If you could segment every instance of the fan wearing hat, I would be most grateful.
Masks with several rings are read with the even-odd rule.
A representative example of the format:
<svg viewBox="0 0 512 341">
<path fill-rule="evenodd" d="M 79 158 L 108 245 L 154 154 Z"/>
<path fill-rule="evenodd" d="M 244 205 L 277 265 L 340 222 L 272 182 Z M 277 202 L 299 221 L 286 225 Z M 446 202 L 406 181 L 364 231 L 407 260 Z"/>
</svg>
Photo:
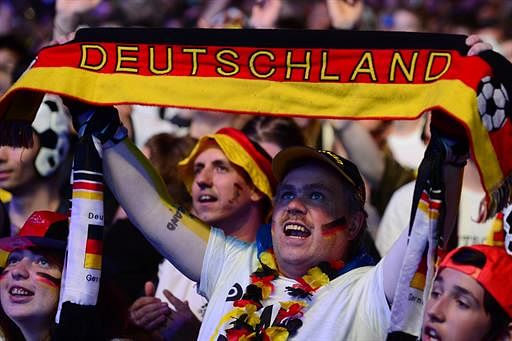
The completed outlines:
<svg viewBox="0 0 512 341">
<path fill-rule="evenodd" d="M 3 270 L 0 279 L 0 302 L 4 313 L 19 329 L 26 340 L 40 340 L 49 339 L 53 325 L 58 304 L 63 264 L 68 232 L 68 217 L 58 213 L 47 211 L 35 211 L 27 220 L 17 235 L 0 239 L 0 266 Z"/>
<path fill-rule="evenodd" d="M 60 189 L 64 182 L 65 176 L 61 171 L 70 149 L 70 119 L 60 97 L 53 95 L 46 95 L 43 99 L 32 124 L 34 145 L 29 148 L 17 148 L 6 146 L 0 146 L 0 187 L 12 194 L 10 201 L 6 203 L 8 220 L 5 227 L 0 226 L 0 236 L 15 235 L 31 213 L 37 210 L 45 210 L 67 212 L 67 201 L 62 199 Z"/>
<path fill-rule="evenodd" d="M 178 164 L 178 172 L 192 197 L 192 210 L 195 215 L 207 224 L 222 229 L 225 234 L 249 243 L 254 241 L 259 227 L 269 215 L 273 191 L 275 185 L 271 169 L 271 159 L 259 145 L 251 140 L 242 132 L 233 128 L 222 128 L 215 133 L 203 136 L 197 143 L 189 155 Z M 200 318 L 206 302 L 196 297 L 195 291 L 196 284 L 185 278 L 167 261 L 160 265 L 158 274 L 159 280 L 154 297 L 151 283 L 146 284 L 146 297 L 139 298 L 131 307 L 131 319 L 137 325 L 151 331 L 158 330 L 162 334 L 172 330 L 173 336 L 179 338 L 183 337 L 176 329 L 177 319 L 189 310 L 186 303 L 170 298 L 175 311 L 162 310 L 162 303 L 168 300 L 167 296 L 171 293 L 183 301 L 188 300 L 189 306 L 196 316 Z M 192 323 L 194 319 L 193 315 L 187 314 L 190 318 L 185 328 L 178 328 L 190 332 L 197 323 Z M 171 317 L 175 324 L 160 329 L 164 323 L 157 323 L 161 321 L 170 322 Z M 187 295 L 183 288 L 190 288 Z"/>
<path fill-rule="evenodd" d="M 106 116 L 104 111 L 88 109 L 75 120 L 77 132 L 91 129 L 102 141 L 103 164 L 107 183 L 132 221 L 167 260 L 190 279 L 199 283 L 198 290 L 209 302 L 197 339 L 231 340 L 256 338 L 311 340 L 381 340 L 386 338 L 392 303 L 406 246 L 407 233 L 403 235 L 386 256 L 376 265 L 358 246 L 366 224 L 365 187 L 357 167 L 351 162 L 331 152 L 302 147 L 285 148 L 272 160 L 272 171 L 278 181 L 270 226 L 260 227 L 255 242 L 246 242 L 233 230 L 216 228 L 220 223 L 238 220 L 224 220 L 220 207 L 236 200 L 271 196 L 258 182 L 254 165 L 244 169 L 260 193 L 254 190 L 242 193 L 233 180 L 225 184 L 233 189 L 228 201 L 221 201 L 213 190 L 201 179 L 203 171 L 221 175 L 232 172 L 221 163 L 216 162 L 213 153 L 222 147 L 217 139 L 205 138 L 193 162 L 183 161 L 195 175 L 195 182 L 183 179 L 191 188 L 193 199 L 202 204 L 193 217 L 170 202 L 161 189 L 163 185 L 143 158 L 126 136 L 113 118 Z M 202 207 L 209 207 L 208 220 L 217 222 L 213 226 L 199 219 Z M 255 219 L 248 214 L 249 206 L 238 206 L 242 221 Z M 242 156 L 239 149 L 227 158 L 233 163 Z M 259 160 L 252 158 L 260 170 L 259 174 L 267 174 Z M 207 152 L 212 153 L 212 158 L 201 159 Z M 219 131 L 222 139 L 231 137 Z"/>
<path fill-rule="evenodd" d="M 234 128 L 222 128 L 214 134 L 203 136 L 198 142 L 188 157 L 178 164 L 178 171 L 182 179 L 192 196 L 194 214 L 210 225 L 222 228 L 225 233 L 247 242 L 251 242 L 255 240 L 257 228 L 264 221 L 269 212 L 275 183 L 271 168 L 271 158 L 257 143 L 252 141 L 242 132 Z"/>
<path fill-rule="evenodd" d="M 421 340 L 512 340 L 512 291 L 509 286 L 512 281 L 512 257 L 501 247 L 496 247 L 485 245 L 473 245 L 458 248 L 453 250 L 444 257 L 440 264 L 433 286 L 430 299 L 426 303 Z"/>
</svg>

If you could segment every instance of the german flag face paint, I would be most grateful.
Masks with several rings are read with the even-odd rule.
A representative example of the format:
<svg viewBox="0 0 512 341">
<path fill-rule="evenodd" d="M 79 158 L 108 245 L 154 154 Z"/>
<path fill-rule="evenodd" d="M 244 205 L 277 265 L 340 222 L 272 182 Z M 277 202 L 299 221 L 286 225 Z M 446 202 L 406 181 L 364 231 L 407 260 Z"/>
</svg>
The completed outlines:
<svg viewBox="0 0 512 341">
<path fill-rule="evenodd" d="M 329 223 L 322 225 L 322 234 L 325 236 L 330 236 L 338 232 L 343 231 L 346 229 L 347 225 L 347 221 L 344 215 L 341 217 L 334 220 Z"/>
<path fill-rule="evenodd" d="M 277 191 L 272 221 L 272 240 L 280 271 L 287 275 L 297 274 L 301 276 L 310 268 L 321 262 L 342 260 L 348 249 L 351 237 L 347 230 L 348 204 L 346 199 L 348 188 L 338 175 L 322 165 L 313 163 L 306 163 L 302 166 L 296 167 L 286 174 Z"/>
<path fill-rule="evenodd" d="M 246 215 L 249 206 L 254 203 L 251 197 L 252 187 L 244 177 L 243 171 L 240 168 L 229 161 L 221 149 L 213 145 L 199 153 L 194 162 L 194 179 L 191 188 L 191 193 L 193 201 L 193 208 L 198 217 L 209 224 L 219 226 L 223 228 L 230 228 L 234 225 L 239 225 L 245 223 Z M 233 221 L 239 221 L 239 223 L 234 224 Z"/>
<path fill-rule="evenodd" d="M 6 267 L 0 276 L 0 301 L 3 309 L 9 318 L 16 322 L 21 320 L 24 323 L 32 318 L 39 319 L 43 316 L 50 318 L 54 314 L 57 307 L 60 289 L 60 283 L 62 275 L 62 262 L 59 257 L 50 252 L 38 250 L 25 249 L 23 250 L 15 250 L 8 256 Z"/>
</svg>

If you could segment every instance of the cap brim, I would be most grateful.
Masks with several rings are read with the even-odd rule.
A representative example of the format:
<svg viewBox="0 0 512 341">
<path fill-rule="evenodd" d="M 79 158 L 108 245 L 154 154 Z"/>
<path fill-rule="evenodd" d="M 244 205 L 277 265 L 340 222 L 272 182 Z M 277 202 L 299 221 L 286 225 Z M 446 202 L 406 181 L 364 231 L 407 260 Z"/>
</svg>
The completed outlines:
<svg viewBox="0 0 512 341">
<path fill-rule="evenodd" d="M 272 170 L 274 175 L 278 182 L 281 182 L 288 172 L 293 168 L 307 164 L 301 162 L 305 160 L 317 160 L 330 166 L 335 171 L 343 176 L 348 181 L 355 186 L 354 181 L 338 167 L 336 163 L 327 157 L 312 148 L 303 146 L 295 146 L 283 150 L 275 156 L 272 162 Z"/>
<path fill-rule="evenodd" d="M 0 249 L 6 252 L 11 252 L 17 249 L 25 249 L 33 247 L 47 248 L 51 249 L 64 250 L 66 249 L 66 242 L 64 241 L 53 239 L 41 237 L 21 236 L 14 236 L 0 239 Z"/>
</svg>

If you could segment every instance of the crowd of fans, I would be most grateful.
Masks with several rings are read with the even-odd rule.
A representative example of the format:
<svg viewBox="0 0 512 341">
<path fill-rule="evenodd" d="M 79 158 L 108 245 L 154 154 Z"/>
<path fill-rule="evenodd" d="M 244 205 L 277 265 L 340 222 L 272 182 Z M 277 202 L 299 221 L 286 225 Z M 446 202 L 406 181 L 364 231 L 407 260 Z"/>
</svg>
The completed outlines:
<svg viewBox="0 0 512 341">
<path fill-rule="evenodd" d="M 134 105 L 123 105 L 116 108 L 131 140 L 146 156 L 162 178 L 172 199 L 207 224 L 221 229 L 223 234 L 248 243 L 256 241 L 259 226 L 270 222 L 271 206 L 283 203 L 273 198 L 275 189 L 271 173 L 271 159 L 284 149 L 303 145 L 330 151 L 353 161 L 358 167 L 357 175 L 348 175 L 348 182 L 356 181 L 355 191 L 363 198 L 359 207 L 346 214 L 351 218 L 365 211 L 364 228 L 358 228 L 352 237 L 376 263 L 387 254 L 408 224 L 417 169 L 430 138 L 429 112 L 412 121 L 363 121 L 278 118 Z M 512 62 L 512 3 L 504 0 L 472 0 L 452 1 L 430 0 L 317 0 L 313 1 L 271 0 L 109 0 L 50 0 L 40 1 L 2 0 L 0 4 L 0 94 L 4 93 L 22 73 L 40 48 L 69 40 L 79 27 L 140 27 L 264 29 L 328 29 L 387 30 L 465 34 L 477 34 Z M 108 336 L 124 336 L 139 339 L 196 339 L 198 335 L 202 318 L 211 319 L 205 299 L 197 294 L 197 282 L 201 277 L 200 290 L 218 303 L 217 293 L 207 286 L 217 274 L 209 269 L 208 277 L 187 263 L 187 278 L 167 260 L 172 251 L 156 247 L 142 220 L 131 221 L 109 191 L 105 195 L 105 228 L 102 284 L 103 312 L 112 321 L 105 329 Z M 69 172 L 76 136 L 69 132 L 70 121 L 50 128 L 57 132 L 59 144 L 48 144 L 39 117 L 68 117 L 68 110 L 57 96 L 46 96 L 33 124 L 35 145 L 29 150 L 0 146 L 0 236 L 8 238 L 28 230 L 26 222 L 35 211 L 68 212 Z M 485 243 L 490 238 L 492 221 L 477 224 L 478 203 L 484 194 L 475 165 L 470 159 L 466 166 L 456 235 L 459 246 Z M 463 303 L 481 308 L 485 291 L 486 302 L 494 297 L 492 310 L 485 304 L 484 315 L 496 311 L 506 319 L 481 325 L 480 335 L 491 339 L 512 333 L 510 323 L 510 294 L 496 293 L 488 278 L 472 277 L 484 288 L 477 300 Z M 22 313 L 2 302 L 5 313 L 0 310 L 0 333 L 12 338 L 39 339 L 53 333 L 51 328 L 36 328 Z M 0 290 L 13 290 L 2 285 L 2 279 L 14 275 L 25 258 L 40 260 L 39 253 L 52 266 L 43 270 L 61 278 L 63 245 L 47 250 L 44 243 L 34 250 L 9 255 L 5 274 L 0 279 Z M 440 301 L 444 290 L 452 285 L 450 273 L 466 265 L 486 269 L 485 257 L 498 252 L 477 247 L 472 254 L 484 259 L 483 263 L 456 256 L 445 261 L 434 286 L 433 299 Z M 436 324 L 441 318 L 435 301 L 427 305 L 425 337 L 438 337 L 444 332 Z M 204 245 L 190 239 L 203 257 L 218 257 Z M 49 279 L 41 271 L 31 269 L 26 276 L 33 272 L 36 280 Z M 354 258 L 358 250 L 349 248 L 341 257 Z M 387 300 L 374 309 L 384 309 L 391 301 L 385 288 Z M 290 166 L 279 180 L 284 180 L 295 171 Z M 365 277 L 377 278 L 383 269 L 377 270 Z M 245 155 L 254 162 L 240 161 L 240 155 Z M 318 169 L 332 176 L 319 162 Z M 55 310 L 40 312 L 54 316 Z M 4 242 L 0 248 L 11 252 Z M 128 216 L 135 216 L 127 206 Z"/>
</svg>

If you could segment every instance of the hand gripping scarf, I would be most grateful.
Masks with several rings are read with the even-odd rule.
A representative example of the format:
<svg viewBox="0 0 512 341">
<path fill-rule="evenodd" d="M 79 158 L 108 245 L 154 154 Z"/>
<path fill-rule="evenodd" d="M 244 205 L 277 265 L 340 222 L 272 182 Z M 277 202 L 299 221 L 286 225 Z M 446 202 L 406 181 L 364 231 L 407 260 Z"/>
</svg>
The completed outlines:
<svg viewBox="0 0 512 341">
<path fill-rule="evenodd" d="M 44 93 L 53 93 L 100 105 L 131 103 L 244 113 L 324 118 L 379 119 L 414 119 L 427 110 L 434 110 L 433 125 L 445 135 L 467 140 L 479 169 L 486 194 L 481 219 L 490 218 L 509 203 L 512 184 L 512 158 L 508 150 L 512 137 L 510 100 L 512 67 L 503 57 L 489 50 L 478 56 L 466 57 L 465 36 L 416 33 L 332 31 L 117 29 L 82 29 L 69 44 L 43 49 L 31 67 L 0 101 L 0 144 L 27 145 L 31 136 L 28 128 Z M 389 338 L 412 337 L 419 329 L 417 321 L 431 281 L 438 236 L 446 219 L 443 213 L 443 193 L 439 193 L 434 181 L 417 185 L 409 242 L 393 306 Z M 426 173 L 443 164 L 432 153 Z"/>
<path fill-rule="evenodd" d="M 336 31 L 155 29 L 100 28 L 79 30 L 73 42 L 43 49 L 29 69 L 0 100 L 0 144 L 27 145 L 30 136 L 28 127 L 44 92 L 70 96 L 96 105 L 130 103 L 244 113 L 327 118 L 413 119 L 426 110 L 436 110 L 454 118 L 464 129 L 480 171 L 481 180 L 487 193 L 482 218 L 491 217 L 510 201 L 512 161 L 508 148 L 512 139 L 512 126 L 510 120 L 511 66 L 503 57 L 489 50 L 479 56 L 466 57 L 465 36 L 422 33 Z"/>
</svg>

